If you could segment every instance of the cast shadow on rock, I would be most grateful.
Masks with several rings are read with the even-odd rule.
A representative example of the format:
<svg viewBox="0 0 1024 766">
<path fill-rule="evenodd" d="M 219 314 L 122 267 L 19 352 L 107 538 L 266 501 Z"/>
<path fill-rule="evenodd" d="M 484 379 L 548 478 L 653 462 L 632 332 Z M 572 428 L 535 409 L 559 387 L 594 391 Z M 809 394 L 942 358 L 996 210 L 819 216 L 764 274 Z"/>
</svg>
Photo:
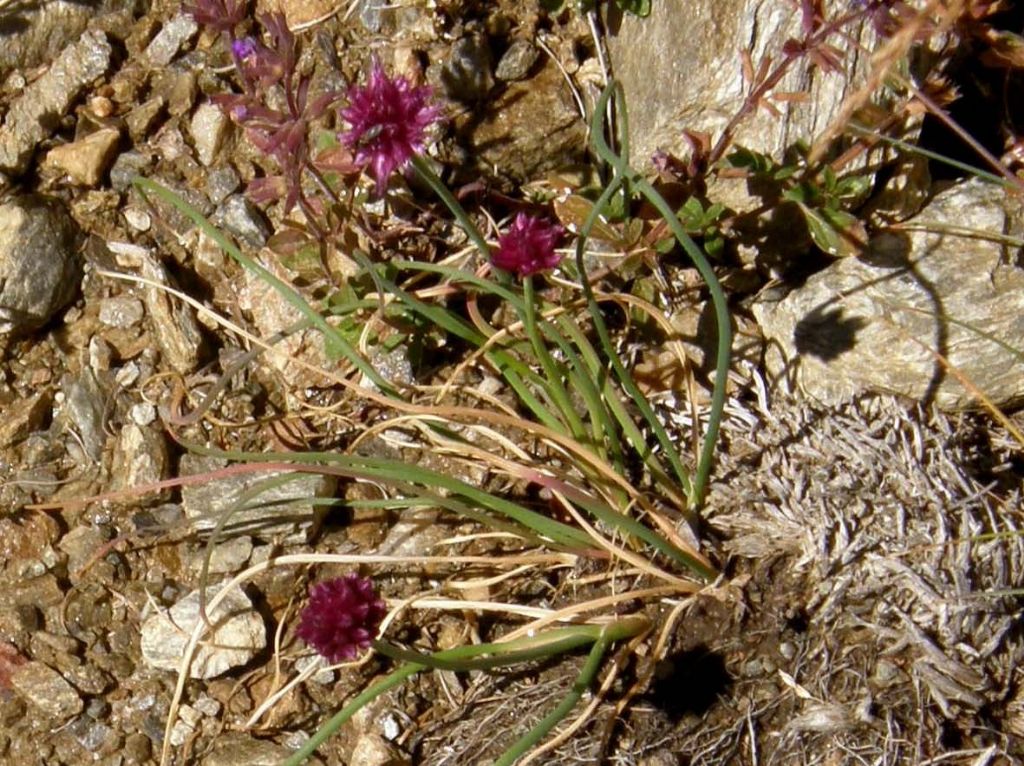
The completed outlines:
<svg viewBox="0 0 1024 766">
<path fill-rule="evenodd" d="M 830 362 L 854 348 L 858 331 L 862 330 L 868 323 L 861 317 L 844 317 L 842 307 L 816 307 L 799 321 L 794 328 L 793 338 L 794 346 L 799 354 L 813 356 L 825 362 Z"/>
</svg>

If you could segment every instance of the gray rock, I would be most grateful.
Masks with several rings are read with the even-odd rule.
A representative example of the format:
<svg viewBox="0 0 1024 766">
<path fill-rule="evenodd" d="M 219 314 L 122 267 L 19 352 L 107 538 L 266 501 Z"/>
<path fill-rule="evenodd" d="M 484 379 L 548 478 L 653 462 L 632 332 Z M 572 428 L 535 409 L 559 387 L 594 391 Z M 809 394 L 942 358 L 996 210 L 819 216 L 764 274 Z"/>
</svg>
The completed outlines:
<svg viewBox="0 0 1024 766">
<path fill-rule="evenodd" d="M 801 38 L 799 5 L 758 0 L 661 0 L 652 4 L 650 17 L 642 19 L 628 13 L 611 25 L 608 46 L 612 70 L 624 89 L 629 110 L 632 163 L 642 170 L 658 148 L 684 156 L 689 150 L 682 130 L 709 132 L 716 140 L 741 105 L 749 89 L 744 80 L 740 48 L 751 51 L 755 70 L 767 54 L 777 63 L 788 38 Z M 734 136 L 739 145 L 777 157 L 796 140 L 813 140 L 830 124 L 844 98 L 861 86 L 870 68 L 870 56 L 857 56 L 852 71 L 842 74 L 824 72 L 805 58 L 793 66 L 777 87 L 778 92 L 807 92 L 806 101 L 775 104 L 785 115 L 778 119 L 765 115 L 742 122 Z M 870 24 L 852 32 L 856 42 L 872 48 Z"/>
<path fill-rule="evenodd" d="M 411 509 L 402 512 L 397 523 L 391 526 L 384 541 L 377 546 L 377 552 L 384 555 L 399 556 L 421 556 L 436 555 L 436 546 L 451 533 L 439 521 L 438 511 L 421 509 Z"/>
<path fill-rule="evenodd" d="M 304 542 L 308 529 L 323 515 L 320 508 L 309 503 L 311 499 L 331 496 L 337 484 L 331 477 L 321 477 L 314 474 L 294 474 L 292 480 L 258 491 L 258 485 L 285 476 L 283 472 L 259 472 L 255 473 L 240 473 L 206 481 L 200 484 L 184 486 L 182 490 L 182 504 L 195 529 L 201 532 L 213 531 L 223 514 L 235 508 L 245 493 L 258 492 L 232 513 L 222 529 L 224 535 L 253 534 L 260 537 L 282 536 L 289 542 Z M 186 454 L 181 457 L 179 471 L 182 476 L 214 471 L 225 467 L 226 461 L 216 458 Z"/>
<path fill-rule="evenodd" d="M 207 609 L 207 616 L 212 627 L 208 627 L 194 654 L 189 672 L 191 678 L 210 679 L 247 663 L 266 645 L 266 627 L 247 596 L 239 588 L 233 588 L 215 609 Z M 186 646 L 195 627 L 204 621 L 200 613 L 199 591 L 193 591 L 177 603 L 168 611 L 152 615 L 144 621 L 141 630 L 141 650 L 143 659 L 149 666 L 160 669 L 175 671 L 180 667 Z M 216 585 L 206 589 L 207 599 L 212 599 L 223 585 Z"/>
<path fill-rule="evenodd" d="M 310 386 L 328 385 L 328 379 L 294 363 L 297 359 L 319 369 L 329 369 L 330 361 L 325 351 L 323 337 L 317 330 L 309 329 L 292 333 L 274 345 L 274 352 L 261 355 L 255 362 L 256 366 L 268 374 L 282 376 L 290 390 L 297 391 Z M 242 284 L 238 292 L 238 303 L 241 309 L 249 313 L 263 337 L 268 337 L 286 329 L 302 319 L 300 313 L 282 298 L 266 281 L 247 269 L 242 275 Z M 263 249 L 259 256 L 259 262 L 279 279 L 290 280 L 295 277 L 281 265 L 279 256 Z"/>
<path fill-rule="evenodd" d="M 3 19 L 2 44 L 0 48 L 0 75 L 10 70 L 28 71 L 37 66 L 53 60 L 65 46 L 77 39 L 86 29 L 87 25 L 98 17 L 131 9 L 135 4 L 130 0 L 101 0 L 85 3 L 74 0 L 52 0 L 38 3 L 5 3 L 2 9 Z"/>
<path fill-rule="evenodd" d="M 156 342 L 170 366 L 179 372 L 188 373 L 195 369 L 198 363 L 202 342 L 201 332 L 192 308 L 186 304 L 171 297 L 161 289 L 147 286 L 143 290 L 143 298 L 147 314 Z M 142 277 L 161 285 L 170 285 L 171 281 L 166 269 L 148 249 L 139 246 L 109 243 L 109 247 L 114 250 L 120 266 L 137 270 Z"/>
<path fill-rule="evenodd" d="M 130 150 L 119 155 L 114 162 L 110 171 L 110 181 L 113 189 L 120 192 L 126 191 L 131 185 L 132 179 L 144 173 L 152 162 L 146 155 L 134 150 Z"/>
<path fill-rule="evenodd" d="M 54 199 L 36 195 L 28 195 L 14 198 L 0 207 L 0 334 L 19 334 L 39 328 L 70 302 L 77 292 L 81 275 L 81 262 L 78 252 L 80 231 L 63 204 Z"/>
<path fill-rule="evenodd" d="M 470 155 L 485 172 L 494 172 L 517 183 L 523 183 L 536 178 L 544 172 L 573 164 L 582 158 L 587 130 L 561 73 L 554 63 L 547 61 L 530 80 L 511 83 L 503 93 L 483 106 L 483 117 L 467 122 Z"/>
<path fill-rule="evenodd" d="M 82 748 L 91 753 L 95 753 L 103 748 L 109 741 L 113 741 L 116 735 L 111 727 L 86 717 L 82 717 L 74 722 L 68 729 L 71 734 Z"/>
<path fill-rule="evenodd" d="M 10 681 L 12 688 L 34 706 L 50 725 L 61 724 L 83 711 L 84 704 L 79 694 L 59 673 L 43 663 L 33 661 L 19 667 L 11 674 Z"/>
<path fill-rule="evenodd" d="M 352 753 L 348 761 L 349 766 L 389 766 L 393 764 L 406 762 L 399 750 L 379 735 L 374 733 L 366 733 L 358 737 L 353 748 Z"/>
<path fill-rule="evenodd" d="M 117 435 L 112 463 L 112 475 L 111 490 L 116 491 L 135 488 L 161 481 L 169 475 L 169 455 L 166 438 L 160 428 L 142 426 L 134 422 L 129 422 L 122 427 Z M 131 494 L 129 501 L 132 507 L 162 499 L 165 493 L 158 491 L 151 491 L 144 494 Z"/>
<path fill-rule="evenodd" d="M 154 68 L 167 66 L 172 61 L 184 44 L 190 40 L 198 31 L 198 25 L 190 15 L 184 13 L 180 13 L 166 23 L 145 49 L 145 56 Z"/>
<path fill-rule="evenodd" d="M 249 560 L 253 550 L 253 543 L 251 538 L 247 536 L 238 536 L 217 542 L 209 556 L 208 572 L 212 574 L 234 574 L 241 570 Z M 205 546 L 198 551 L 192 562 L 192 568 L 196 573 L 201 572 L 207 555 L 207 547 Z"/>
<path fill-rule="evenodd" d="M 67 569 L 72 576 L 76 576 L 79 572 L 95 555 L 100 548 L 107 540 L 107 536 L 100 530 L 92 526 L 76 526 L 63 536 L 58 544 L 58 548 L 68 556 Z"/>
<path fill-rule="evenodd" d="M 136 142 L 141 142 L 146 138 L 160 117 L 166 105 L 166 99 L 158 95 L 151 98 L 135 107 L 126 115 L 125 120 L 131 138 Z"/>
<path fill-rule="evenodd" d="M 125 328 L 131 327 L 142 321 L 144 314 L 144 307 L 141 301 L 131 296 L 116 296 L 103 299 L 100 304 L 99 313 L 99 318 L 102 323 L 110 327 Z"/>
<path fill-rule="evenodd" d="M 65 386 L 63 403 L 60 409 L 59 417 L 65 428 L 74 435 L 71 444 L 81 445 L 85 452 L 85 458 L 90 461 L 98 461 L 102 455 L 107 436 L 105 432 L 107 393 L 92 370 L 86 367 Z"/>
<path fill-rule="evenodd" d="M 41 391 L 27 398 L 15 400 L 5 406 L 3 416 L 0 420 L 0 448 L 5 448 L 25 438 L 31 433 L 41 427 L 51 410 L 53 395 L 48 391 Z"/>
<path fill-rule="evenodd" d="M 151 404 L 147 402 L 141 402 L 132 406 L 129 411 L 129 415 L 132 421 L 140 426 L 147 426 L 155 421 L 157 414 L 156 408 Z"/>
<path fill-rule="evenodd" d="M 232 195 L 218 208 L 213 217 L 213 222 L 253 247 L 260 248 L 265 244 L 271 233 L 269 225 L 261 212 L 242 195 Z"/>
<path fill-rule="evenodd" d="M 237 191 L 241 184 L 241 180 L 234 168 L 228 166 L 212 170 L 206 177 L 207 195 L 214 204 L 221 204 L 228 196 Z"/>
<path fill-rule="evenodd" d="M 67 114 L 73 102 L 91 82 L 106 72 L 110 64 L 112 49 L 104 34 L 93 30 L 83 34 L 78 41 L 64 49 L 48 70 L 30 85 L 11 105 L 0 128 L 0 171 L 12 175 L 18 175 L 25 171 L 39 142 L 51 134 L 62 117 Z"/>
<path fill-rule="evenodd" d="M 1024 334 L 1024 272 L 1015 264 L 1016 256 L 1003 242 L 983 238 L 986 232 L 996 238 L 1020 223 L 1019 211 L 1006 212 L 1005 191 L 975 178 L 937 195 L 906 230 L 892 229 L 873 237 L 864 256 L 839 260 L 778 301 L 761 296 L 752 309 L 770 345 L 766 361 L 770 375 L 784 388 L 796 388 L 831 405 L 865 392 L 884 392 L 937 403 L 943 409 L 956 410 L 980 406 L 975 398 L 932 352 L 938 352 L 1000 408 L 1024 401 L 1024 382 L 1019 362 L 1005 347 L 1018 347 Z"/>
<path fill-rule="evenodd" d="M 223 110 L 217 105 L 210 103 L 203 103 L 196 110 L 190 122 L 190 130 L 198 159 L 205 166 L 211 166 L 230 129 L 230 122 Z"/>
<path fill-rule="evenodd" d="M 286 749 L 269 741 L 259 740 L 241 732 L 228 732 L 219 737 L 209 753 L 201 762 L 202 766 L 277 766 L 291 755 Z"/>
<path fill-rule="evenodd" d="M 508 82 L 526 79 L 539 56 L 539 52 L 536 46 L 530 40 L 523 38 L 517 38 L 510 45 L 499 61 L 495 71 L 495 77 L 500 81 Z"/>
<path fill-rule="evenodd" d="M 178 747 L 182 745 L 196 734 L 196 728 L 200 721 L 201 717 L 200 713 L 191 706 L 186 704 L 179 706 L 177 719 L 174 724 L 170 733 L 169 741 L 173 746 Z"/>
</svg>

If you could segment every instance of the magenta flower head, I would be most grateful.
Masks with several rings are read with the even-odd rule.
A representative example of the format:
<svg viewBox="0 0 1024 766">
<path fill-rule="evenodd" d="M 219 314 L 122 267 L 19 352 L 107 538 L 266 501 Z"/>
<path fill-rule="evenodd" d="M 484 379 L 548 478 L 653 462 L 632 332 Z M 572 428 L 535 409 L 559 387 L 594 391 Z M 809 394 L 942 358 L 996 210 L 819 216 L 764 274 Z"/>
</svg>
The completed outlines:
<svg viewBox="0 0 1024 766">
<path fill-rule="evenodd" d="M 371 580 L 352 573 L 344 576 L 319 583 L 311 589 L 309 602 L 302 614 L 296 634 L 330 662 L 353 659 L 362 651 L 368 648 L 371 641 L 375 638 L 381 622 L 387 611 L 384 601 L 378 597 Z"/>
<path fill-rule="evenodd" d="M 500 237 L 497 251 L 492 253 L 492 264 L 505 271 L 516 273 L 523 277 L 554 268 L 559 263 L 561 256 L 555 252 L 555 246 L 565 231 L 561 226 L 542 219 L 519 213 L 505 234 Z"/>
<path fill-rule="evenodd" d="M 429 86 L 415 86 L 405 77 L 388 78 L 378 60 L 374 59 L 367 82 L 364 86 L 354 86 L 348 90 L 349 106 L 339 112 L 351 127 L 339 136 L 343 144 L 356 152 L 355 161 L 369 164 L 379 191 L 383 190 L 392 172 L 404 166 L 414 155 L 423 151 L 426 131 L 441 115 L 440 106 L 430 103 L 432 91 Z"/>
</svg>

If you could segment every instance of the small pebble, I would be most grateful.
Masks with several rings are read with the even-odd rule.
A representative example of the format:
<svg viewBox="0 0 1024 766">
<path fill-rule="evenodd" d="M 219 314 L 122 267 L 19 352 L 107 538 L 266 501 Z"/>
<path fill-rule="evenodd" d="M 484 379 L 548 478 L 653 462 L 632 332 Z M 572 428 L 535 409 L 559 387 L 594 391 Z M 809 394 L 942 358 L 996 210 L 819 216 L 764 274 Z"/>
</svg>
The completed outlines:
<svg viewBox="0 0 1024 766">
<path fill-rule="evenodd" d="M 113 189 L 120 192 L 126 191 L 130 186 L 133 178 L 144 173 L 150 164 L 150 160 L 140 152 L 132 150 L 120 154 L 114 162 L 110 170 L 110 181 Z"/>
<path fill-rule="evenodd" d="M 154 68 L 168 65 L 178 53 L 181 48 L 198 30 L 198 26 L 195 20 L 188 14 L 180 13 L 165 24 L 161 30 L 153 39 L 145 50 L 145 55 Z"/>
<path fill-rule="evenodd" d="M 203 165 L 208 167 L 213 164 L 214 160 L 222 145 L 230 127 L 230 122 L 222 109 L 213 103 L 203 103 L 196 109 L 190 124 L 190 130 L 198 159 Z"/>
<path fill-rule="evenodd" d="M 532 42 L 524 38 L 517 38 L 512 43 L 500 60 L 496 68 L 495 75 L 496 79 L 507 82 L 526 79 L 531 69 L 539 57 L 539 52 Z"/>
<path fill-rule="evenodd" d="M 127 328 L 136 325 L 144 318 L 144 304 L 139 299 L 129 296 L 117 296 L 101 300 L 99 314 L 100 321 L 107 326 L 119 328 Z"/>
<path fill-rule="evenodd" d="M 95 96 L 89 100 L 89 107 L 92 114 L 101 119 L 107 118 L 113 113 L 114 105 L 110 99 L 104 96 Z"/>
<path fill-rule="evenodd" d="M 261 212 L 242 195 L 234 195 L 225 200 L 215 213 L 213 218 L 214 222 L 253 247 L 261 247 L 265 244 L 271 233 L 269 226 Z"/>
<path fill-rule="evenodd" d="M 47 153 L 43 161 L 43 167 L 66 174 L 72 183 L 89 187 L 98 185 L 114 157 L 120 138 L 120 132 L 114 128 L 103 128 L 79 140 L 54 148 Z"/>
<path fill-rule="evenodd" d="M 93 335 L 89 340 L 89 366 L 93 372 L 100 373 L 104 373 L 111 369 L 111 364 L 114 359 L 114 350 L 109 343 L 104 340 L 97 335 Z"/>
<path fill-rule="evenodd" d="M 117 371 L 115 375 L 115 382 L 122 388 L 127 388 L 133 385 L 138 379 L 140 375 L 140 371 L 138 365 L 134 362 L 128 362 Z"/>
<path fill-rule="evenodd" d="M 19 667 L 11 674 L 10 685 L 29 702 L 51 723 L 61 723 L 82 712 L 84 704 L 78 693 L 59 673 L 43 663 L 33 661 Z"/>
<path fill-rule="evenodd" d="M 130 415 L 133 421 L 140 426 L 145 426 L 151 424 L 156 418 L 156 408 L 151 404 L 144 402 L 133 405 L 130 411 Z"/>
<path fill-rule="evenodd" d="M 141 232 L 147 232 L 151 227 L 152 222 L 150 216 L 145 210 L 132 206 L 127 208 L 122 212 L 127 223 L 135 230 Z"/>
<path fill-rule="evenodd" d="M 218 205 L 237 190 L 241 184 L 241 180 L 234 168 L 228 166 L 212 170 L 207 176 L 207 195 L 214 204 Z"/>
</svg>

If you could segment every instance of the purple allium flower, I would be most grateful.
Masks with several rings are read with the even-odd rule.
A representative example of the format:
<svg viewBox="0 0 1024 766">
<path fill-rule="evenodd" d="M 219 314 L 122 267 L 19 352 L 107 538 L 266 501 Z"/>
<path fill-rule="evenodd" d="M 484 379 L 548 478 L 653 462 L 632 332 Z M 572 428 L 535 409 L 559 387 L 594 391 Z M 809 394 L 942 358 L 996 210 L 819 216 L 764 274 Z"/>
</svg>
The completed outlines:
<svg viewBox="0 0 1024 766">
<path fill-rule="evenodd" d="M 246 37 L 232 41 L 231 46 L 231 50 L 236 58 L 243 61 L 255 55 L 257 51 L 257 42 L 252 38 Z"/>
<path fill-rule="evenodd" d="M 354 659 L 361 651 L 369 647 L 387 610 L 384 601 L 377 596 L 371 580 L 352 573 L 344 576 L 319 583 L 311 589 L 309 602 L 302 614 L 296 634 L 331 662 Z"/>
<path fill-rule="evenodd" d="M 428 86 L 415 86 L 405 77 L 389 78 L 378 60 L 374 59 L 366 85 L 350 87 L 348 94 L 349 105 L 339 113 L 352 126 L 339 137 L 345 146 L 356 150 L 356 161 L 369 164 L 377 182 L 378 190 L 382 190 L 393 171 L 404 166 L 415 155 L 423 150 L 426 129 L 440 117 L 440 107 L 429 103 L 432 91 Z"/>
<path fill-rule="evenodd" d="M 505 271 L 514 272 L 523 277 L 554 268 L 562 257 L 555 252 L 555 246 L 565 230 L 559 225 L 546 220 L 519 213 L 505 234 L 500 237 L 497 251 L 492 253 L 492 264 Z"/>
</svg>

